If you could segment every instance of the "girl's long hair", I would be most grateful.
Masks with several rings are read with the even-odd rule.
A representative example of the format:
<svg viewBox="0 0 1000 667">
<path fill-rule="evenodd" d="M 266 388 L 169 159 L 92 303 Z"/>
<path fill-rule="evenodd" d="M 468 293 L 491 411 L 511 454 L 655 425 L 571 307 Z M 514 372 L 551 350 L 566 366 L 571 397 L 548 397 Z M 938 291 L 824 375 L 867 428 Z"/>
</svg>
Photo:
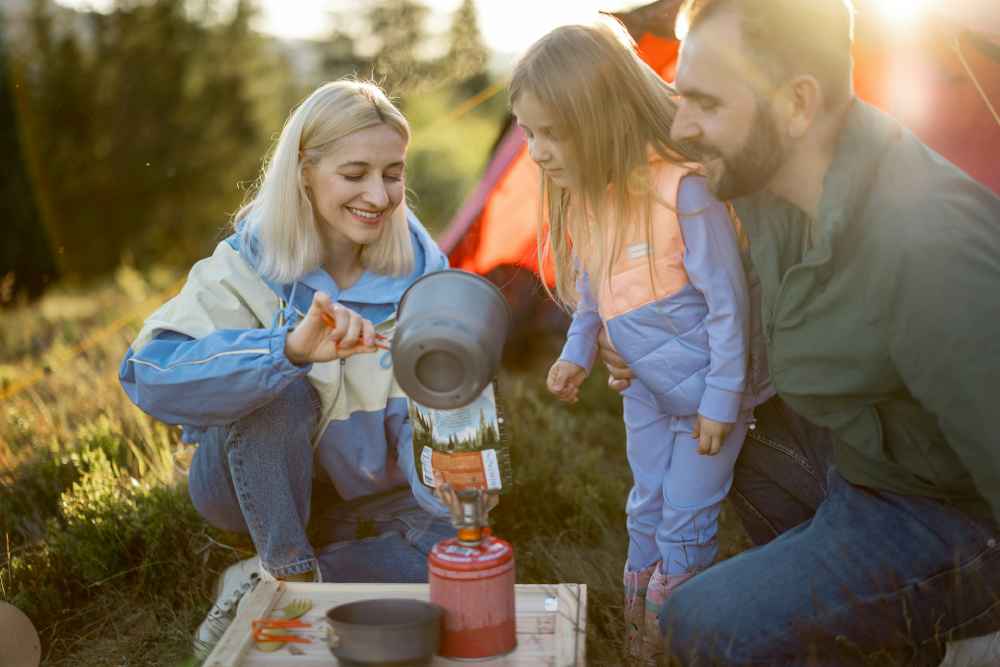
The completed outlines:
<svg viewBox="0 0 1000 667">
<path fill-rule="evenodd" d="M 566 144 L 564 155 L 573 179 L 573 193 L 555 185 L 546 175 L 542 175 L 542 205 L 538 230 L 539 272 L 544 272 L 546 254 L 551 253 L 555 270 L 555 295 L 549 295 L 568 310 L 577 303 L 576 279 L 580 270 L 586 268 L 595 292 L 608 276 L 611 265 L 622 250 L 625 225 L 644 224 L 646 238 L 652 240 L 649 229 L 653 205 L 672 205 L 658 199 L 651 182 L 650 160 L 654 153 L 664 160 L 678 164 L 691 161 L 689 152 L 671 141 L 669 132 L 676 113 L 675 90 L 637 56 L 635 43 L 621 25 L 607 21 L 592 25 L 570 25 L 557 28 L 534 43 L 516 65 L 510 85 L 511 104 L 526 92 L 534 96 L 549 114 Z"/>
<path fill-rule="evenodd" d="M 246 202 L 233 217 L 232 224 L 244 237 L 244 243 L 256 241 L 258 271 L 278 283 L 292 282 L 322 265 L 325 257 L 325 247 L 304 182 L 304 167 L 337 150 L 337 141 L 357 131 L 384 124 L 396 131 L 408 144 L 410 137 L 409 123 L 375 83 L 343 79 L 326 83 L 309 95 L 289 116 L 256 184 L 248 194 Z M 407 219 L 407 208 L 405 200 L 394 211 L 378 239 L 362 248 L 360 261 L 364 268 L 384 275 L 405 275 L 412 271 L 414 259 Z"/>
</svg>

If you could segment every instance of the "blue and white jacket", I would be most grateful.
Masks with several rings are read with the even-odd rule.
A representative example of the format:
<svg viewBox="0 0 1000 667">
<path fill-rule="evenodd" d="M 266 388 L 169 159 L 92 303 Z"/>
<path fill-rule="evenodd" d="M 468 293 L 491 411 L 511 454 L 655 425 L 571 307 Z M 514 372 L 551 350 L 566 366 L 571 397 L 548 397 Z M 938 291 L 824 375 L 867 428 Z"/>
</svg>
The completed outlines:
<svg viewBox="0 0 1000 667">
<path fill-rule="evenodd" d="M 320 267 L 291 284 L 275 284 L 257 273 L 254 249 L 243 247 L 241 234 L 234 234 L 218 244 L 212 256 L 195 263 L 181 292 L 149 316 L 124 358 L 118 375 L 125 391 L 138 408 L 165 422 L 183 426 L 183 440 L 196 443 L 205 428 L 230 424 L 269 402 L 296 378 L 307 377 L 320 396 L 322 412 L 314 441 L 317 478 L 331 482 L 346 501 L 409 484 L 419 504 L 432 513 L 442 515 L 447 511 L 418 478 L 414 464 L 408 400 L 393 376 L 391 355 L 386 350 L 330 362 L 296 366 L 284 354 L 286 335 L 306 313 L 318 289 L 374 323 L 377 331 L 391 337 L 398 303 L 405 290 L 420 276 L 447 268 L 447 258 L 414 216 L 408 216 L 416 266 L 410 276 L 396 277 L 365 272 L 353 286 L 341 291 L 327 272 Z"/>
</svg>

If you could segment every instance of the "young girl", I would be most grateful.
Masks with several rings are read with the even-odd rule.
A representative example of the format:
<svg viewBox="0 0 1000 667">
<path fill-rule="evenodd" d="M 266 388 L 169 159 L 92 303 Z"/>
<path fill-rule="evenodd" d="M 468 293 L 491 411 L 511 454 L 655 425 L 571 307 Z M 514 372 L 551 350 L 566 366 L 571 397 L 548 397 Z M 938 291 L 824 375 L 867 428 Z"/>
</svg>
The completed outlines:
<svg viewBox="0 0 1000 667">
<path fill-rule="evenodd" d="M 749 301 L 741 251 L 726 206 L 712 198 L 701 175 L 669 137 L 674 111 L 671 88 L 636 56 L 633 43 L 612 25 L 561 27 L 536 42 L 516 66 L 510 88 L 512 110 L 527 139 L 530 155 L 541 168 L 548 232 L 540 231 L 539 252 L 552 251 L 557 301 L 576 309 L 563 351 L 548 373 L 548 387 L 558 398 L 572 403 L 593 362 L 601 327 L 638 378 L 624 393 L 623 406 L 627 432 L 627 456 L 635 480 L 626 506 L 629 544 L 624 576 L 626 630 L 629 654 L 652 660 L 661 644 L 658 617 L 666 599 L 677 586 L 711 564 L 717 553 L 717 521 L 720 504 L 728 491 L 753 404 L 764 398 L 764 388 L 748 389 Z"/>
<path fill-rule="evenodd" d="M 393 378 L 391 357 L 377 335 L 390 335 L 400 295 L 421 275 L 447 267 L 447 259 L 405 205 L 405 158 L 410 135 L 406 119 L 375 84 L 341 80 L 318 87 L 290 116 L 248 204 L 234 216 L 234 233 L 193 268 L 182 291 L 148 318 L 121 365 L 120 378 L 126 393 L 141 409 L 168 423 L 183 425 L 185 441 L 199 443 L 189 474 L 189 489 L 195 508 L 217 528 L 250 534 L 259 556 L 233 566 L 221 579 L 216 603 L 196 634 L 196 650 L 204 656 L 234 616 L 236 603 L 262 574 L 276 578 L 354 582 L 426 582 L 426 553 L 436 541 L 453 533 L 444 507 L 416 477 L 407 399 Z"/>
</svg>

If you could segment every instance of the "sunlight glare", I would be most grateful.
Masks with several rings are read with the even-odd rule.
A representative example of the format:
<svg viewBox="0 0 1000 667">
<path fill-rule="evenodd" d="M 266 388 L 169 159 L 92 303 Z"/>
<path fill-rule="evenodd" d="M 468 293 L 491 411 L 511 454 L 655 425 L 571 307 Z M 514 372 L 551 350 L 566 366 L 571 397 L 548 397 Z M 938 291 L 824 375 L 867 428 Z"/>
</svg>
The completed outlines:
<svg viewBox="0 0 1000 667">
<path fill-rule="evenodd" d="M 685 38 L 690 28 L 688 19 L 686 14 L 679 14 L 674 27 L 675 38 L 679 41 L 683 41 Z"/>
<path fill-rule="evenodd" d="M 926 4 L 926 0 L 880 0 L 877 6 L 880 12 L 895 25 L 909 25 L 913 23 L 921 16 Z"/>
</svg>

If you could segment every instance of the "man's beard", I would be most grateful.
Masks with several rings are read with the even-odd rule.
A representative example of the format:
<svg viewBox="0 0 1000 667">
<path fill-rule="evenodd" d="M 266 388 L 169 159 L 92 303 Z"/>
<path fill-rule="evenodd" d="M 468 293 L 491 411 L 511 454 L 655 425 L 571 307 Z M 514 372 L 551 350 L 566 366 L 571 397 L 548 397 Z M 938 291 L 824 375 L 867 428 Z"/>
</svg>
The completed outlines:
<svg viewBox="0 0 1000 667">
<path fill-rule="evenodd" d="M 709 186 L 715 196 L 722 200 L 727 200 L 755 193 L 765 188 L 785 161 L 787 153 L 781 141 L 781 132 L 766 100 L 758 100 L 755 107 L 752 125 L 743 146 L 732 157 L 726 158 L 714 147 L 700 146 L 703 152 L 702 159 L 708 161 L 714 158 L 722 158 L 722 172 L 717 175 L 710 175 Z"/>
</svg>

